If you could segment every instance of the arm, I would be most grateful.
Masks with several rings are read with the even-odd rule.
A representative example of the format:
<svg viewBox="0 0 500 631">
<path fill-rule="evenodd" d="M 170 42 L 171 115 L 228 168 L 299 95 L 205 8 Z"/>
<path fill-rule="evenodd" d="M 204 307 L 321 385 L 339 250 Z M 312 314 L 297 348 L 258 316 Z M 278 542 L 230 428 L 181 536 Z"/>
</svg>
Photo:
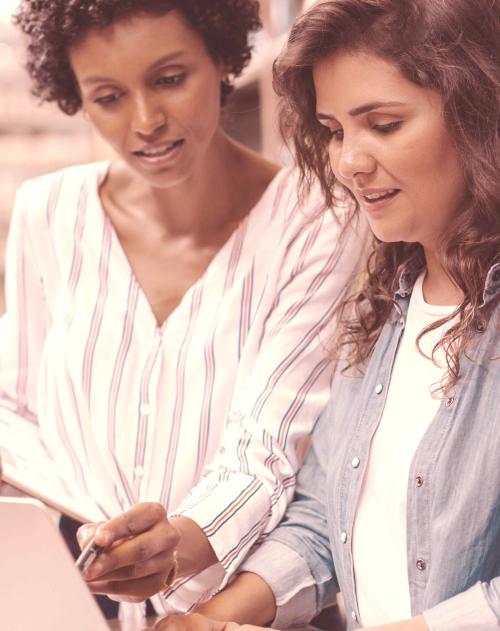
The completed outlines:
<svg viewBox="0 0 500 631">
<path fill-rule="evenodd" d="M 197 608 L 196 613 L 184 616 L 173 615 L 158 621 L 154 627 L 155 631 L 240 631 L 239 624 L 244 624 L 244 631 L 258 631 L 261 626 L 251 626 L 244 621 L 250 620 L 257 625 L 265 625 L 274 618 L 276 608 L 273 594 L 263 579 L 252 573 L 242 573 L 236 577 L 232 584 L 215 596 L 212 600 Z"/>
<path fill-rule="evenodd" d="M 329 326 L 331 314 L 359 257 L 358 244 L 353 241 L 345 251 L 338 242 L 339 229 L 329 215 L 308 223 L 291 238 L 287 254 L 281 264 L 281 274 L 276 301 L 268 316 L 259 341 L 259 351 L 252 364 L 239 372 L 234 390 L 236 394 L 230 410 L 220 449 L 214 460 L 205 470 L 203 479 L 190 493 L 169 522 L 179 536 L 177 552 L 179 578 L 197 574 L 219 561 L 219 565 L 210 569 L 196 581 L 203 584 L 198 593 L 216 591 L 230 576 L 258 538 L 276 526 L 293 494 L 296 473 L 301 461 L 299 452 L 303 441 L 310 433 L 328 398 L 331 368 L 326 346 L 330 335 Z M 123 567 L 122 580 L 140 557 L 133 556 L 102 569 L 100 576 L 92 576 L 102 580 L 107 572 Z M 140 547 L 157 550 L 145 531 L 134 530 L 142 539 Z M 129 526 L 112 533 L 112 541 L 123 537 Z M 301 213 L 301 225 L 306 220 Z"/>
<path fill-rule="evenodd" d="M 223 621 L 233 621 L 239 624 L 250 624 L 262 626 L 268 626 L 276 616 L 276 600 L 272 590 L 262 577 L 250 572 L 243 572 L 235 578 L 233 582 L 207 602 L 197 607 L 196 612 L 212 619 Z"/>
<path fill-rule="evenodd" d="M 197 614 L 185 617 L 171 616 L 160 621 L 154 628 L 159 631 L 237 631 L 237 627 L 233 625 L 229 626 L 220 621 L 233 620 L 241 625 L 248 620 L 254 624 L 265 624 L 264 619 L 270 619 L 271 611 L 276 611 L 276 605 L 269 587 L 264 580 L 253 574 L 244 573 L 239 575 L 233 583 L 207 603 L 197 608 Z M 468 590 L 411 619 L 367 628 L 370 631 L 496 631 L 499 627 L 499 614 L 500 578 L 497 577 L 488 583 L 478 583 Z"/>
<path fill-rule="evenodd" d="M 276 527 L 293 495 L 296 474 L 301 461 L 300 450 L 304 439 L 308 437 L 328 398 L 332 367 L 328 356 L 327 345 L 330 333 L 331 316 L 358 258 L 355 243 L 343 250 L 338 241 L 338 229 L 328 215 L 310 223 L 291 245 L 282 266 L 282 276 L 274 308 L 269 314 L 259 347 L 259 352 L 250 371 L 239 376 L 221 447 L 213 462 L 206 468 L 204 477 L 180 506 L 177 513 L 197 523 L 205 535 L 225 573 L 223 586 L 258 539 Z M 210 588 L 217 589 L 221 585 L 214 583 Z"/>
<path fill-rule="evenodd" d="M 313 444 L 298 477 L 296 497 L 289 507 L 281 524 L 243 564 L 243 571 L 229 585 L 210 600 L 196 608 L 196 615 L 183 617 L 171 616 L 158 623 L 156 629 L 163 631 L 201 631 L 209 625 L 208 630 L 217 631 L 219 622 L 210 627 L 211 621 L 234 621 L 240 624 L 264 625 L 273 622 L 273 626 L 284 629 L 292 625 L 306 625 L 332 598 L 337 588 L 329 544 L 324 493 L 326 486 L 326 469 L 329 451 L 328 445 L 329 413 L 327 409 L 315 430 Z"/>
<path fill-rule="evenodd" d="M 489 582 L 478 582 L 467 590 L 423 612 L 428 631 L 497 631 L 500 626 L 500 577 L 495 577 Z"/>
<path fill-rule="evenodd" d="M 500 577 L 496 577 L 489 582 L 478 582 L 466 591 L 456 595 L 423 612 L 423 614 L 408 620 L 369 628 L 369 631 L 497 631 L 500 625 Z"/>
</svg>

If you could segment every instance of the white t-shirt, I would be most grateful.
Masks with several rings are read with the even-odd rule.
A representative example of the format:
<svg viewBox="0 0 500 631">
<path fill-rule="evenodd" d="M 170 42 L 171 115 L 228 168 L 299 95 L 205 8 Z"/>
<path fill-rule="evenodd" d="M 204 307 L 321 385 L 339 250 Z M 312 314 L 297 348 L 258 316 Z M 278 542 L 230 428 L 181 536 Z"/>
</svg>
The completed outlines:
<svg viewBox="0 0 500 631">
<path fill-rule="evenodd" d="M 436 356 L 438 366 L 429 358 L 435 345 L 443 335 L 445 327 L 441 327 L 422 337 L 420 347 L 427 357 L 421 354 L 416 345 L 417 337 L 424 328 L 454 311 L 455 307 L 429 305 L 424 300 L 422 289 L 424 273 L 416 281 L 411 297 L 404 331 L 397 353 L 382 418 L 372 441 L 369 460 L 356 513 L 353 535 L 353 554 L 358 605 L 363 626 L 373 626 L 411 618 L 411 611 L 407 567 L 406 523 L 407 507 L 407 490 L 410 465 L 419 443 L 440 406 L 440 399 L 432 396 L 433 387 L 441 380 L 445 371 L 445 362 L 442 352 Z"/>
</svg>

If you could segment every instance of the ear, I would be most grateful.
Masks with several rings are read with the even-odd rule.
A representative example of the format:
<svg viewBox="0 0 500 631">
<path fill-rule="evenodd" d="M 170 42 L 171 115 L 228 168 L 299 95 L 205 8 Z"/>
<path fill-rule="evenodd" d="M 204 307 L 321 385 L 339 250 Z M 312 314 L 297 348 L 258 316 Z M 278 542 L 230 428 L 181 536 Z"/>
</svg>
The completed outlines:
<svg viewBox="0 0 500 631">
<path fill-rule="evenodd" d="M 234 78 L 233 74 L 230 71 L 229 67 L 221 61 L 218 64 L 219 73 L 220 79 L 223 83 L 225 83 L 229 85 L 231 84 Z"/>
</svg>

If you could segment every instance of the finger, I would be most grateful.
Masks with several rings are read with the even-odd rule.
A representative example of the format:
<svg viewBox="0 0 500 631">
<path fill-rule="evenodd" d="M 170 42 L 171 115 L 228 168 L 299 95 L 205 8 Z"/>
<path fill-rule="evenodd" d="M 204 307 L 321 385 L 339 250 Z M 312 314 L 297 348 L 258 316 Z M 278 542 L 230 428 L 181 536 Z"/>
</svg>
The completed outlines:
<svg viewBox="0 0 500 631">
<path fill-rule="evenodd" d="M 156 574 L 141 579 L 126 581 L 98 581 L 87 584 L 91 591 L 96 594 L 105 594 L 110 597 L 115 596 L 120 596 L 119 600 L 125 600 L 129 602 L 141 602 L 150 597 L 158 593 L 163 589 L 165 580 L 163 574 Z"/>
<path fill-rule="evenodd" d="M 116 544 L 110 549 L 103 551 L 92 564 L 84 575 L 86 580 L 100 579 L 106 575 L 119 569 L 129 566 L 143 563 L 162 553 L 167 553 L 171 555 L 177 544 L 179 537 L 177 532 L 166 520 L 157 524 L 148 531 L 139 535 Z"/>
<path fill-rule="evenodd" d="M 97 529 L 100 524 L 98 523 L 88 523 L 81 526 L 76 533 L 77 541 L 79 545 L 82 550 L 90 541 L 94 536 Z"/>
<path fill-rule="evenodd" d="M 109 581 L 113 580 L 124 581 L 142 578 L 155 574 L 164 574 L 166 578 L 174 566 L 174 557 L 171 551 L 163 551 L 158 554 L 145 561 L 125 566 L 105 574 L 98 576 L 98 581 Z"/>
<path fill-rule="evenodd" d="M 153 527 L 158 522 L 167 519 L 164 507 L 158 503 L 139 503 L 127 511 L 112 519 L 105 522 L 100 525 L 95 534 L 97 544 L 106 547 L 119 540 L 125 538 L 133 537 L 146 531 Z"/>
</svg>

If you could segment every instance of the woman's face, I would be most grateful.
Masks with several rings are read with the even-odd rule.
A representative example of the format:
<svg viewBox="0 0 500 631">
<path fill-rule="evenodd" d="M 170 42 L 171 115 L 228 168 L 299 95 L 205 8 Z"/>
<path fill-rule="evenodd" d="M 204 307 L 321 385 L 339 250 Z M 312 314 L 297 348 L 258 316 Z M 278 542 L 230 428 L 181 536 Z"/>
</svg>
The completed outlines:
<svg viewBox="0 0 500 631">
<path fill-rule="evenodd" d="M 465 203 L 466 185 L 457 150 L 444 122 L 442 99 L 437 92 L 423 88 L 407 80 L 395 65 L 369 53 L 341 51 L 326 58 L 315 66 L 313 74 L 317 100 L 317 118 L 331 133 L 329 152 L 331 167 L 337 179 L 354 194 L 374 233 L 381 240 L 387 242 L 418 242 L 433 251 L 453 218 Z"/>
<path fill-rule="evenodd" d="M 170 186 L 186 179 L 208 156 L 219 126 L 220 108 L 220 85 L 223 75 L 223 67 L 211 58 L 200 35 L 191 28 L 180 12 L 173 10 L 160 17 L 140 15 L 119 21 L 105 29 L 89 31 L 84 38 L 69 50 L 70 61 L 81 91 L 84 110 L 97 131 L 134 170 L 156 186 Z"/>
</svg>

